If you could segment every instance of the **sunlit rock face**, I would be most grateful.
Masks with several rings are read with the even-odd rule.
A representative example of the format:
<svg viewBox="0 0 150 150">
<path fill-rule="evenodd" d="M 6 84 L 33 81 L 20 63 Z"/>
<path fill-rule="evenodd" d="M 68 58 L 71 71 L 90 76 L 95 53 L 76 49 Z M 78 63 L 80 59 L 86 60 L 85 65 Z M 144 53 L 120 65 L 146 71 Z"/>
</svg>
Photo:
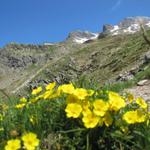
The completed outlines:
<svg viewBox="0 0 150 150">
<path fill-rule="evenodd" d="M 128 17 L 123 20 L 117 25 L 111 26 L 113 25 L 105 25 L 103 26 L 103 30 L 102 34 L 111 35 L 126 34 L 132 34 L 141 30 L 140 29 L 141 27 L 139 26 L 143 25 L 145 28 L 149 28 L 150 26 L 150 17 L 143 17 L 137 16 L 139 17 Z"/>
<path fill-rule="evenodd" d="M 81 44 L 89 40 L 96 39 L 98 37 L 98 33 L 94 33 L 86 31 L 85 32 L 83 31 L 84 32 L 80 31 L 77 31 L 69 33 L 69 35 L 67 39 L 67 40 L 77 43 Z"/>
</svg>

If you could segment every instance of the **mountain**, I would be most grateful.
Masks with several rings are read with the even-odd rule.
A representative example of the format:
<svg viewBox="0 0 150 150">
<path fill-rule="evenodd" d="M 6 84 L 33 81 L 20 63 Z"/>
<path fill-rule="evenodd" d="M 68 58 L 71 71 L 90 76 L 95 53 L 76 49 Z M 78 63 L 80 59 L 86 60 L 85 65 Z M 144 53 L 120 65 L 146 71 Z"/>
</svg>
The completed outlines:
<svg viewBox="0 0 150 150">
<path fill-rule="evenodd" d="M 0 49 L 0 88 L 4 91 L 9 94 L 21 93 L 25 88 L 30 89 L 35 87 L 41 84 L 46 84 L 50 82 L 55 81 L 60 84 L 63 83 L 67 83 L 73 80 L 80 79 L 81 76 L 85 76 L 90 79 L 94 79 L 101 85 L 108 83 L 116 82 L 121 75 L 121 79 L 128 79 L 134 77 L 137 72 L 141 71 L 145 64 L 149 67 L 149 58 L 148 53 L 150 50 L 149 45 L 143 37 L 143 32 L 139 29 L 141 29 L 140 24 L 144 27 L 146 34 L 149 39 L 150 35 L 150 17 L 127 17 L 117 25 L 104 25 L 102 33 L 94 33 L 86 31 L 79 31 L 71 32 L 68 36 L 65 41 L 56 43 L 45 43 L 41 45 L 23 44 L 11 43 Z"/>
<path fill-rule="evenodd" d="M 67 40 L 68 42 L 68 40 L 73 42 L 81 44 L 89 40 L 92 40 L 97 38 L 99 34 L 97 33 L 93 33 L 86 31 L 85 32 L 79 31 L 74 31 L 76 32 L 71 32 L 68 37 Z"/>
<path fill-rule="evenodd" d="M 146 29 L 150 27 L 150 17 L 141 17 L 137 16 L 139 17 L 128 17 L 126 18 L 117 25 L 112 26 L 112 25 L 107 24 L 103 26 L 103 33 L 102 31 L 101 35 L 110 35 L 114 36 L 112 35 L 125 34 L 132 34 L 136 32 L 140 31 L 141 27 L 142 24 Z"/>
</svg>

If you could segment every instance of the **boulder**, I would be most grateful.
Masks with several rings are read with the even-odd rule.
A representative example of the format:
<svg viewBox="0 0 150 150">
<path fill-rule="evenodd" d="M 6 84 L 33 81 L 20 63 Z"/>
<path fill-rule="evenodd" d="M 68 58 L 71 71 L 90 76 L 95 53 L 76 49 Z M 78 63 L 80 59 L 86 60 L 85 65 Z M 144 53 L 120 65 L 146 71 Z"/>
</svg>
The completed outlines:
<svg viewBox="0 0 150 150">
<path fill-rule="evenodd" d="M 144 59 L 145 63 L 149 63 L 150 61 L 150 50 L 145 54 Z"/>
<path fill-rule="evenodd" d="M 143 86 L 148 84 L 148 80 L 142 80 L 138 82 L 137 85 L 139 86 Z"/>
</svg>

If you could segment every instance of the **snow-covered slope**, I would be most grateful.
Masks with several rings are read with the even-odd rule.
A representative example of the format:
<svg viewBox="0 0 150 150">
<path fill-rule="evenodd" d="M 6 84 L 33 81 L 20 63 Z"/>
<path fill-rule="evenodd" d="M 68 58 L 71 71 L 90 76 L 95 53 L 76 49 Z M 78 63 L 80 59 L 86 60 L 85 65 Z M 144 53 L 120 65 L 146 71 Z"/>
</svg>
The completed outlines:
<svg viewBox="0 0 150 150">
<path fill-rule="evenodd" d="M 141 27 L 142 24 L 145 28 L 149 28 L 150 26 L 150 17 L 143 17 L 137 16 L 139 17 L 130 17 L 126 18 L 117 25 L 114 26 L 110 25 L 104 25 L 103 30 L 103 32 L 102 33 L 110 35 L 126 34 L 132 34 L 136 32 L 140 31 Z"/>
<path fill-rule="evenodd" d="M 96 38 L 100 35 L 98 33 L 94 33 L 86 31 L 82 32 L 83 31 L 74 31 L 76 32 L 71 32 L 68 37 L 67 40 L 71 41 L 75 43 L 81 44 L 89 40 L 97 39 Z"/>
</svg>

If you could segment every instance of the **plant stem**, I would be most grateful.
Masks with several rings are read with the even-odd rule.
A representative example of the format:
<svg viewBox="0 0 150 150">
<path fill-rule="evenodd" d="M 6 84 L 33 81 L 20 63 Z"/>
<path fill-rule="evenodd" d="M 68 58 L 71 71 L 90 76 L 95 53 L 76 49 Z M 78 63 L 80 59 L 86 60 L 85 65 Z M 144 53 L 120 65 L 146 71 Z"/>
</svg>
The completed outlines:
<svg viewBox="0 0 150 150">
<path fill-rule="evenodd" d="M 86 142 L 86 150 L 90 150 L 89 145 L 90 145 L 89 142 L 89 133 L 87 133 Z"/>
<path fill-rule="evenodd" d="M 77 128 L 79 129 L 75 129 L 64 131 L 59 131 L 59 133 L 69 133 L 79 131 L 83 131 L 87 129 L 81 128 Z"/>
</svg>

